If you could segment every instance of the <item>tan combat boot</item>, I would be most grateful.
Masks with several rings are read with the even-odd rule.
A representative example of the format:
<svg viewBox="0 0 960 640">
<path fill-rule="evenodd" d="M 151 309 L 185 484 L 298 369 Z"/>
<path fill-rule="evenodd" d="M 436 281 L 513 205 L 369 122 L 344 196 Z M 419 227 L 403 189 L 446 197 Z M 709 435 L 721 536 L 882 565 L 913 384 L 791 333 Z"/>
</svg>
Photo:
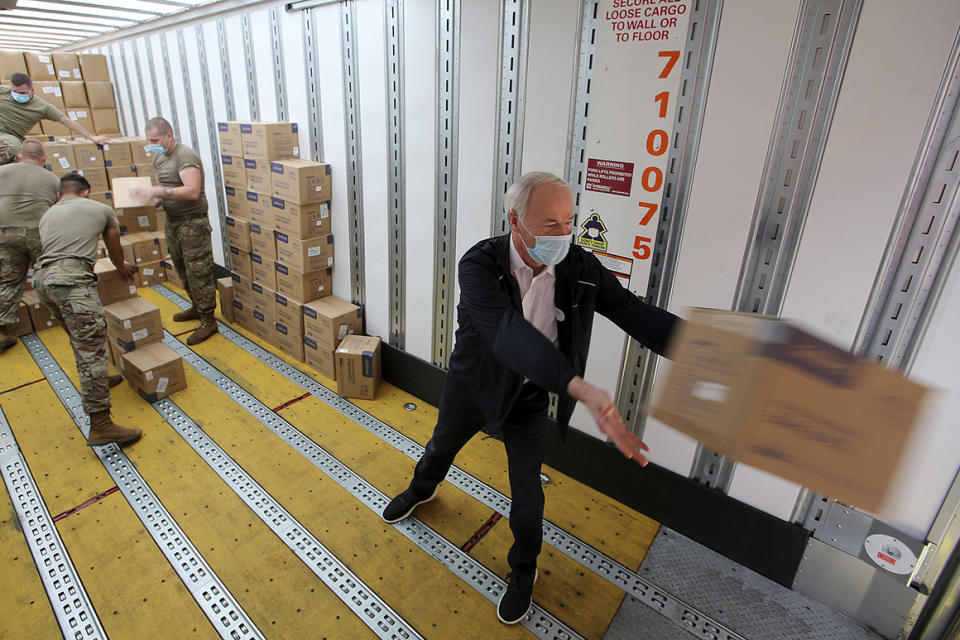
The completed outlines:
<svg viewBox="0 0 960 640">
<path fill-rule="evenodd" d="M 180 322 L 200 319 L 201 315 L 194 305 L 191 305 L 191 307 L 185 310 L 178 312 L 173 315 L 173 321 Z"/>
<path fill-rule="evenodd" d="M 213 313 L 201 314 L 201 323 L 197 328 L 187 339 L 186 343 L 189 345 L 195 345 L 207 339 L 218 332 L 218 327 L 217 322 Z"/>
<path fill-rule="evenodd" d="M 116 386 L 120 384 L 123 380 L 123 376 L 119 374 L 108 375 L 108 386 L 111 388 Z"/>
<path fill-rule="evenodd" d="M 0 350 L 4 350 L 15 345 L 17 343 L 17 339 L 7 333 L 7 327 L 4 325 L 0 325 Z"/>
<path fill-rule="evenodd" d="M 141 430 L 122 427 L 113 423 L 110 414 L 110 409 L 100 411 L 89 414 L 90 420 L 90 428 L 86 443 L 90 447 L 115 443 L 121 445 L 138 440 L 141 436 Z"/>
</svg>

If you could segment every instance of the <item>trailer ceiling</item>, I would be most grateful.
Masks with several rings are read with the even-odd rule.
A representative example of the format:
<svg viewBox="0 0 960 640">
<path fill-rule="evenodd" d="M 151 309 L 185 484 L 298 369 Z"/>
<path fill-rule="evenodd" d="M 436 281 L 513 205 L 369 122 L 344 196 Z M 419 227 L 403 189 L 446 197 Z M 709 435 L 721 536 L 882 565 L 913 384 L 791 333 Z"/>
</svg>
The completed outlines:
<svg viewBox="0 0 960 640">
<path fill-rule="evenodd" d="M 48 51 L 58 49 L 74 42 L 153 20 L 205 4 L 210 4 L 217 0 L 102 0 L 98 1 L 74 0 L 18 0 L 15 9 L 0 12 L 0 48 L 30 51 Z"/>
</svg>

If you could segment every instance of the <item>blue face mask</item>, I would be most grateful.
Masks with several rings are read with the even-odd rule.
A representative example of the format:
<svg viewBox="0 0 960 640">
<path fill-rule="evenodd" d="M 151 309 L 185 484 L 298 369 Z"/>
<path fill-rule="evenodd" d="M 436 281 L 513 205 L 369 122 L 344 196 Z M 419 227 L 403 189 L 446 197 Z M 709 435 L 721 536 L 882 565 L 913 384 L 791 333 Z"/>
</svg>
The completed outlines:
<svg viewBox="0 0 960 640">
<path fill-rule="evenodd" d="M 572 234 L 557 236 L 536 236 L 526 227 L 522 220 L 519 220 L 521 225 L 536 239 L 534 248 L 526 247 L 528 253 L 532 259 L 540 264 L 549 266 L 559 264 L 567 256 L 572 238 Z"/>
<path fill-rule="evenodd" d="M 144 146 L 144 149 L 147 153 L 151 153 L 155 155 L 161 155 L 166 152 L 165 148 L 160 144 L 148 144 Z"/>
<path fill-rule="evenodd" d="M 17 102 L 23 104 L 29 102 L 32 96 L 28 93 L 24 94 L 11 91 L 11 97 Z"/>
</svg>

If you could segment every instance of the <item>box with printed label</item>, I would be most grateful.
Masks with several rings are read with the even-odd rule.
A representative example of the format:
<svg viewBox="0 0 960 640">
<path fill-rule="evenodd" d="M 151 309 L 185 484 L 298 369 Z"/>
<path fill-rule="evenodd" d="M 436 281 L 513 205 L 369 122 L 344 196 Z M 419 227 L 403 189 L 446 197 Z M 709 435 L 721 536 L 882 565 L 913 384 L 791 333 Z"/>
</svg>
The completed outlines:
<svg viewBox="0 0 960 640">
<path fill-rule="evenodd" d="M 251 266 L 251 272 L 253 281 L 258 283 L 273 290 L 277 288 L 275 265 L 274 261 L 255 253 L 251 252 L 250 256 Z"/>
<path fill-rule="evenodd" d="M 225 220 L 229 244 L 243 251 L 250 252 L 252 249 L 250 233 L 250 224 L 247 220 L 226 215 Z"/>
<path fill-rule="evenodd" d="M 216 284 L 220 305 L 221 313 L 225 320 L 231 324 L 234 322 L 233 293 L 233 280 L 229 277 L 217 279 Z"/>
<path fill-rule="evenodd" d="M 350 398 L 375 399 L 381 377 L 381 342 L 379 337 L 373 337 L 357 335 L 349 335 L 340 343 L 335 352 L 335 361 L 337 388 L 338 396 Z"/>
<path fill-rule="evenodd" d="M 275 263 L 277 283 L 277 291 L 283 295 L 299 302 L 307 302 L 330 295 L 332 291 L 332 269 L 326 269 L 304 274 L 280 262 Z"/>
<path fill-rule="evenodd" d="M 272 196 L 288 201 L 303 204 L 329 201 L 331 197 L 331 186 L 330 165 L 304 159 L 274 160 L 270 165 L 272 192 Z"/>
<path fill-rule="evenodd" d="M 67 143 L 49 143 L 44 145 L 44 151 L 47 157 L 47 165 L 51 170 L 55 168 L 70 171 L 77 169 L 77 163 L 75 153 L 74 145 Z"/>
<path fill-rule="evenodd" d="M 70 108 L 65 111 L 67 116 L 86 129 L 91 132 L 95 132 L 96 126 L 95 128 L 92 111 L 88 108 Z"/>
<path fill-rule="evenodd" d="M 273 228 L 264 226 L 255 222 L 251 222 L 249 227 L 250 239 L 252 246 L 252 252 L 260 254 L 266 259 L 273 261 L 277 258 L 275 237 Z"/>
<path fill-rule="evenodd" d="M 114 206 L 113 196 L 112 192 L 90 192 L 89 199 L 97 201 L 112 207 Z"/>
<path fill-rule="evenodd" d="M 293 328 L 277 320 L 274 325 L 275 333 L 273 343 L 283 351 L 300 362 L 304 362 L 303 339 L 301 334 L 297 332 Z"/>
<path fill-rule="evenodd" d="M 329 296 L 306 303 L 303 308 L 304 335 L 311 336 L 319 345 L 332 350 L 347 336 L 360 333 L 363 329 L 363 318 L 362 309 L 358 306 L 334 296 Z"/>
<path fill-rule="evenodd" d="M 96 144 L 88 142 L 74 143 L 74 151 L 78 168 L 83 169 L 89 168 L 98 169 L 104 169 L 104 158 L 102 149 Z"/>
<path fill-rule="evenodd" d="M 166 282 L 165 270 L 161 261 L 150 262 L 137 265 L 136 282 L 138 287 L 147 287 Z"/>
<path fill-rule="evenodd" d="M 60 84 L 63 101 L 66 107 L 77 107 L 88 108 L 89 104 L 85 86 L 82 81 L 61 81 Z"/>
<path fill-rule="evenodd" d="M 240 127 L 242 143 L 242 154 L 244 158 L 269 160 L 298 157 L 299 153 L 299 143 L 298 128 L 296 123 L 277 122 L 275 123 L 252 122 L 248 123 L 241 123 Z"/>
<path fill-rule="evenodd" d="M 157 213 L 156 207 L 152 206 L 146 206 L 142 207 L 132 207 L 117 209 L 117 215 L 121 234 L 126 234 L 140 232 L 156 231 L 158 226 Z"/>
<path fill-rule="evenodd" d="M 249 252 L 242 251 L 236 247 L 230 245 L 230 253 L 232 270 L 240 274 L 249 279 L 252 279 L 252 266 Z"/>
<path fill-rule="evenodd" d="M 251 312 L 252 322 L 252 330 L 258 337 L 272 344 L 274 339 L 275 329 L 274 330 L 275 317 L 261 309 L 253 308 Z"/>
<path fill-rule="evenodd" d="M 164 240 L 159 233 L 155 232 L 144 232 L 135 234 L 137 239 L 133 246 L 134 256 L 137 264 L 143 263 L 158 262 L 166 258 L 163 254 L 162 240 Z"/>
<path fill-rule="evenodd" d="M 306 273 L 332 267 L 334 260 L 334 253 L 333 236 L 329 234 L 321 237 L 303 239 L 283 233 L 275 233 L 277 248 L 277 260 L 299 271 Z"/>
<path fill-rule="evenodd" d="M 120 134 L 118 115 L 116 109 L 110 109 L 90 109 L 91 116 L 90 117 L 93 129 L 98 135 L 115 133 Z"/>
<path fill-rule="evenodd" d="M 54 122 L 49 120 L 42 120 L 39 124 L 43 133 L 60 140 L 67 140 L 72 133 L 70 129 L 58 122 Z"/>
<path fill-rule="evenodd" d="M 110 81 L 110 77 L 108 69 L 106 56 L 102 54 L 78 54 L 78 58 L 83 81 Z"/>
<path fill-rule="evenodd" d="M 243 158 L 243 149 L 241 131 L 241 122 L 219 122 L 217 126 L 221 153 L 231 156 Z"/>
<path fill-rule="evenodd" d="M 58 81 L 78 81 L 82 80 L 82 74 L 77 55 L 73 53 L 55 53 L 51 55 Z"/>
<path fill-rule="evenodd" d="M 26 305 L 34 331 L 40 331 L 57 325 L 58 324 L 54 319 L 50 310 L 47 306 L 40 301 L 39 296 L 34 290 L 27 290 L 23 294 L 21 299 L 22 303 Z"/>
<path fill-rule="evenodd" d="M 130 351 L 163 339 L 163 328 L 159 308 L 138 296 L 104 306 L 108 338 L 112 342 L 124 352 Z"/>
<path fill-rule="evenodd" d="M 272 197 L 271 202 L 275 230 L 297 238 L 313 238 L 330 234 L 331 228 L 329 209 L 329 203 L 299 204 Z"/>
<path fill-rule="evenodd" d="M 248 158 L 244 158 L 242 162 L 246 178 L 246 183 L 245 187 L 248 191 L 252 191 L 263 194 L 269 195 L 271 191 L 270 161 L 261 159 Z"/>
<path fill-rule="evenodd" d="M 130 141 L 118 139 L 111 139 L 110 143 L 101 146 L 105 167 L 126 166 L 130 166 L 134 164 Z"/>
<path fill-rule="evenodd" d="M 117 109 L 114 90 L 112 82 L 106 81 L 84 81 L 84 83 L 87 99 L 87 103 L 91 109 Z"/>
<path fill-rule="evenodd" d="M 105 168 L 102 167 L 98 168 L 84 168 L 77 171 L 89 182 L 91 192 L 105 192 L 110 190 Z"/>
<path fill-rule="evenodd" d="M 255 309 L 259 310 L 269 318 L 275 320 L 276 318 L 276 309 L 275 290 L 264 286 L 256 281 L 250 282 L 251 306 Z"/>
<path fill-rule="evenodd" d="M 319 346 L 316 341 L 305 334 L 302 338 L 303 343 L 304 359 L 307 364 L 331 380 L 336 380 L 336 374 L 334 350 Z"/>
<path fill-rule="evenodd" d="M 23 56 L 28 70 L 28 74 L 35 83 L 38 81 L 56 81 L 57 79 L 52 57 L 48 54 L 24 52 Z"/>
<path fill-rule="evenodd" d="M 108 353 L 110 362 L 112 364 L 122 373 L 123 369 L 122 352 L 116 347 L 115 347 L 111 341 L 107 340 Z"/>
<path fill-rule="evenodd" d="M 233 156 L 222 153 L 220 157 L 223 175 L 224 185 L 240 189 L 246 189 L 247 183 L 247 178 L 243 163 L 243 159 L 238 156 Z"/>
<path fill-rule="evenodd" d="M 122 354 L 123 372 L 130 385 L 149 402 L 155 402 L 187 387 L 182 358 L 162 341 Z"/>
<path fill-rule="evenodd" d="M 257 192 L 247 191 L 245 194 L 245 205 L 248 212 L 248 219 L 262 226 L 273 227 L 272 208 L 269 196 Z"/>
<path fill-rule="evenodd" d="M 135 165 L 148 165 L 152 166 L 155 155 L 152 151 L 147 151 L 145 147 L 149 144 L 144 136 L 138 137 L 127 137 L 122 139 L 129 144 L 131 156 Z"/>
<path fill-rule="evenodd" d="M 235 298 L 232 303 L 233 307 L 234 321 L 240 326 L 253 331 L 254 327 L 252 315 L 252 307 L 248 304 Z"/>
<path fill-rule="evenodd" d="M 303 334 L 303 307 L 304 303 L 298 302 L 285 296 L 278 292 L 275 295 L 277 321 L 283 323 L 296 333 Z"/>
<path fill-rule="evenodd" d="M 55 81 L 34 81 L 33 85 L 34 95 L 49 103 L 62 112 L 66 112 L 66 107 L 62 90 L 59 82 Z M 70 135 L 73 135 L 71 130 Z"/>
<path fill-rule="evenodd" d="M 231 280 L 233 284 L 233 296 L 235 300 L 240 300 L 249 306 L 253 306 L 253 297 L 251 289 L 251 279 L 239 273 L 231 272 Z"/>
<path fill-rule="evenodd" d="M 19 51 L 4 50 L 0 50 L 0 81 L 4 84 L 9 84 L 10 76 L 14 73 L 28 73 L 23 53 Z"/>
<path fill-rule="evenodd" d="M 694 309 L 673 338 L 668 352 L 672 362 L 664 386 L 658 392 L 652 416 L 720 452 L 820 493 L 874 512 L 881 508 L 903 451 L 923 408 L 928 389 L 879 364 L 829 344 L 779 318 L 717 310 Z"/>
</svg>

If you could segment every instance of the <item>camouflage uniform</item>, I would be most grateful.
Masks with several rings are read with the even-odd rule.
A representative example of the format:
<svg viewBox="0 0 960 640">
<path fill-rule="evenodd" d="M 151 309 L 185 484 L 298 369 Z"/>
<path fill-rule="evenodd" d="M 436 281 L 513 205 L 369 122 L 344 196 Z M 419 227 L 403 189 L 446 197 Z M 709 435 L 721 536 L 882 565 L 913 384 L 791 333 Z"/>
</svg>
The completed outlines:
<svg viewBox="0 0 960 640">
<path fill-rule="evenodd" d="M 17 227 L 0 228 L 0 326 L 16 324 L 18 317 L 18 305 L 22 296 L 27 272 L 40 255 L 41 243 L 37 228 Z"/>
<path fill-rule="evenodd" d="M 22 140 L 14 135 L 6 134 L 0 134 L 0 165 L 7 164 L 16 160 L 16 156 L 19 152 L 22 144 Z"/>
<path fill-rule="evenodd" d="M 41 300 L 51 311 L 53 315 L 67 330 L 75 356 L 80 380 L 84 412 L 89 414 L 110 409 L 111 403 L 108 381 L 108 367 L 106 325 L 104 310 L 97 292 L 97 278 L 87 261 L 76 259 L 61 259 L 38 271 L 34 278 L 34 286 Z"/>
<path fill-rule="evenodd" d="M 172 261 L 189 297 L 200 314 L 216 312 L 216 292 L 213 274 L 213 258 L 211 242 L 211 227 L 206 216 L 167 216 L 165 231 L 168 250 Z"/>
</svg>

